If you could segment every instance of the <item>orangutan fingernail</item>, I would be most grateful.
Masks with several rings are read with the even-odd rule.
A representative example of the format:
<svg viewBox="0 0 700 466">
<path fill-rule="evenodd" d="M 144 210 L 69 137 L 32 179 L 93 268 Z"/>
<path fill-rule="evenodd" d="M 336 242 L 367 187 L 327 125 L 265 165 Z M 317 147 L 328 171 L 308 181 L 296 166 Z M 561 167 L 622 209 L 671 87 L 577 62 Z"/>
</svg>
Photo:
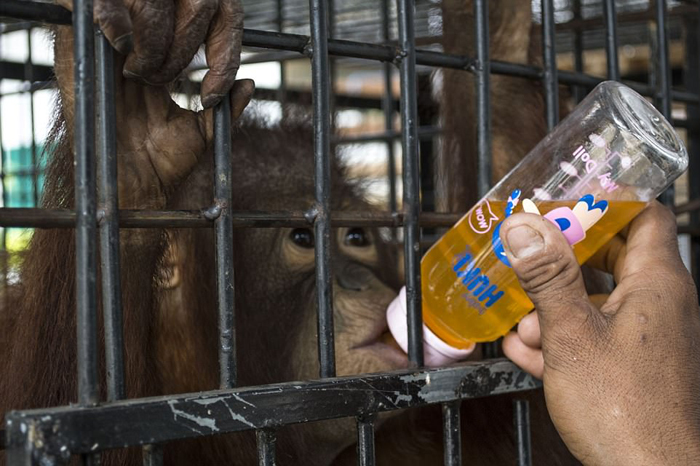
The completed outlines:
<svg viewBox="0 0 700 466">
<path fill-rule="evenodd" d="M 133 33 L 127 33 L 115 39 L 114 43 L 114 47 L 117 51 L 123 55 L 128 55 L 132 51 L 133 47 Z"/>
<path fill-rule="evenodd" d="M 516 258 L 524 258 L 529 257 L 541 251 L 544 247 L 544 240 L 542 236 L 539 232 L 527 225 L 519 225 L 509 230 L 506 235 L 506 248 Z"/>
<path fill-rule="evenodd" d="M 206 96 L 202 98 L 202 105 L 204 108 L 208 108 L 212 107 L 220 102 L 224 95 L 222 94 L 217 94 L 211 93 L 206 95 Z"/>
<path fill-rule="evenodd" d="M 123 76 L 128 79 L 139 80 L 143 81 L 143 78 L 139 75 L 125 68 L 124 68 L 123 72 Z"/>
</svg>

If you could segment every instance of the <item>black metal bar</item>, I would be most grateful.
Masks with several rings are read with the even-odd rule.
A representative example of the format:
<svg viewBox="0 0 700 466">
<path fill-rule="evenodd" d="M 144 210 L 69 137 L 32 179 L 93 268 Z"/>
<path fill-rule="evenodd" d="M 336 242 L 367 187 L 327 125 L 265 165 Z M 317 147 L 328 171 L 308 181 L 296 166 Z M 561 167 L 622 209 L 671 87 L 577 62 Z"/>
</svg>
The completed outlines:
<svg viewBox="0 0 700 466">
<path fill-rule="evenodd" d="M 573 42 L 574 68 L 575 72 L 582 74 L 584 69 L 583 54 L 583 34 L 581 28 L 575 28 L 573 31 Z M 586 91 L 582 86 L 575 85 L 573 87 L 573 91 L 575 102 L 579 102 L 586 96 Z M 574 0 L 573 8 L 574 20 L 575 21 L 581 20 L 581 0 Z"/>
<path fill-rule="evenodd" d="M 78 363 L 78 400 L 83 405 L 92 405 L 98 403 L 97 340 L 96 246 L 97 221 L 96 214 L 95 155 L 94 82 L 94 40 L 92 15 L 93 7 L 93 0 L 74 0 L 74 12 L 75 108 L 75 186 L 76 218 L 76 280 Z"/>
<path fill-rule="evenodd" d="M 0 5 L 0 16 L 4 16 L 34 21 L 43 21 L 54 24 L 61 24 L 68 25 L 73 22 L 71 12 L 59 6 L 37 2 L 22 0 L 4 0 Z"/>
<path fill-rule="evenodd" d="M 345 417 L 356 417 L 372 412 L 382 412 L 424 405 L 533 389 L 541 386 L 540 382 L 523 372 L 505 359 L 487 363 L 477 362 L 430 370 L 411 369 L 384 374 L 335 378 L 309 382 L 294 382 L 236 389 L 133 400 L 125 400 L 88 409 L 66 407 L 7 413 L 8 425 L 11 441 L 8 448 L 18 452 L 30 441 L 42 440 L 41 448 L 36 451 L 37 455 L 57 455 L 63 447 L 76 454 L 95 451 L 247 430 L 269 428 L 300 422 L 308 422 Z M 344 403 L 337 403 L 340 396 Z"/>
<path fill-rule="evenodd" d="M 31 169 L 32 185 L 32 190 L 33 204 L 35 207 L 39 206 L 38 167 L 37 158 L 36 135 L 35 121 L 34 102 L 34 92 L 30 89 L 29 93 L 30 99 L 30 120 L 31 140 L 30 144 L 32 171 Z M 27 59 L 25 63 L 25 75 L 24 79 L 30 82 L 34 81 L 32 60 L 32 42 L 31 38 L 32 28 L 26 29 L 27 39 Z"/>
<path fill-rule="evenodd" d="M 516 439 L 518 454 L 518 466 L 532 466 L 531 444 L 529 402 L 526 400 L 514 400 L 514 420 L 516 435 Z"/>
<path fill-rule="evenodd" d="M 401 131 L 396 131 L 392 130 L 381 133 L 374 133 L 346 136 L 337 138 L 334 142 L 338 144 L 354 144 L 371 142 L 382 141 L 392 142 L 402 136 Z M 421 141 L 426 140 L 430 140 L 441 133 L 441 129 L 436 126 L 423 126 L 418 129 L 418 139 Z"/>
<path fill-rule="evenodd" d="M 209 211 L 166 211 L 120 210 L 119 219 L 121 228 L 212 228 L 214 219 Z M 75 228 L 75 214 L 72 210 L 62 209 L 0 208 L 0 227 L 59 228 Z M 308 227 L 313 225 L 314 219 L 309 217 L 308 212 L 296 211 L 246 211 L 244 212 L 231 212 L 234 228 L 267 228 L 290 227 Z M 336 227 L 352 226 L 401 227 L 406 223 L 404 213 L 365 212 L 339 211 L 332 214 L 331 226 Z M 420 225 L 424 227 L 446 227 L 451 226 L 462 217 L 465 213 L 439 213 L 427 212 L 421 214 Z"/>
<path fill-rule="evenodd" d="M 329 81 L 330 93 L 329 102 L 330 114 L 329 114 L 331 134 L 335 134 L 336 124 L 336 113 L 337 109 L 336 102 L 336 93 L 337 65 L 335 57 L 329 57 L 328 59 L 329 71 Z M 336 26 L 335 25 L 335 12 L 336 4 L 335 0 L 325 0 L 327 3 L 328 18 L 327 19 L 327 32 L 328 30 L 327 40 L 330 40 L 334 35 Z"/>
<path fill-rule="evenodd" d="M 144 446 L 142 452 L 143 462 L 143 466 L 159 466 L 163 464 L 163 446 L 156 444 L 149 444 Z"/>
<path fill-rule="evenodd" d="M 258 457 L 258 462 L 259 466 L 274 466 L 276 463 L 276 434 L 274 430 L 268 429 L 261 429 L 256 431 L 256 437 Z"/>
<path fill-rule="evenodd" d="M 558 122 L 559 118 L 558 72 L 556 62 L 554 7 L 553 0 L 542 0 L 542 30 L 544 69 L 543 79 L 546 97 L 546 116 L 548 128 L 551 131 Z"/>
<path fill-rule="evenodd" d="M 287 89 L 286 76 L 285 61 L 279 59 L 278 63 L 280 68 L 280 84 L 277 93 L 277 99 L 282 106 L 283 116 L 285 111 L 285 106 L 287 102 Z M 284 32 L 284 9 L 283 0 L 276 0 L 277 14 L 277 26 L 279 34 Z"/>
<path fill-rule="evenodd" d="M 358 440 L 356 449 L 357 451 L 357 462 L 358 466 L 375 466 L 375 446 L 374 423 L 374 417 L 361 417 L 357 419 L 357 430 Z"/>
<path fill-rule="evenodd" d="M 320 377 L 331 377 L 335 375 L 335 362 L 332 291 L 332 271 L 330 265 L 330 137 L 330 79 L 328 55 L 328 28 L 327 5 L 325 0 L 309 0 L 313 54 L 312 59 L 313 113 L 315 165 L 315 204 L 314 208 L 315 224 L 315 247 L 318 324 L 318 344 L 320 371 Z"/>
<path fill-rule="evenodd" d="M 405 217 L 404 234 L 404 244 L 407 310 L 409 358 L 411 362 L 419 366 L 423 366 L 423 353 L 420 264 L 420 232 L 418 226 L 420 214 L 420 187 L 417 127 L 418 121 L 417 102 L 414 9 L 414 0 L 397 0 L 399 32 L 399 41 L 402 56 L 400 68 L 401 88 L 401 109 L 403 160 L 402 168 L 403 174 L 403 208 Z"/>
<path fill-rule="evenodd" d="M 603 5 L 604 16 L 606 25 L 606 46 L 607 68 L 607 73 L 608 79 L 619 81 L 620 79 L 619 61 L 618 56 L 617 23 L 616 9 L 614 0 L 604 0 Z"/>
<path fill-rule="evenodd" d="M 461 438 L 461 432 L 460 409 L 461 402 L 458 400 L 442 404 L 443 422 L 444 466 L 462 466 Z"/>
<path fill-rule="evenodd" d="M 476 80 L 476 90 L 477 98 L 476 102 L 478 163 L 478 187 L 479 197 L 483 197 L 491 187 L 491 129 L 490 106 L 490 68 L 489 45 L 489 26 L 488 15 L 489 9 L 488 0 L 474 0 L 475 30 L 475 36 L 477 59 L 475 68 Z"/>
<path fill-rule="evenodd" d="M 100 249 L 102 292 L 102 300 L 105 334 L 105 350 L 107 382 L 107 401 L 114 401 L 125 397 L 125 384 L 123 350 L 123 336 L 120 264 L 117 158 L 115 89 L 114 72 L 114 53 L 107 39 L 101 32 L 97 31 L 96 37 L 98 101 L 98 151 L 99 177 Z"/>
<path fill-rule="evenodd" d="M 667 0 L 656 0 L 656 30 L 657 34 L 658 54 L 656 62 L 658 70 L 658 87 L 657 91 L 658 105 L 661 112 L 668 120 L 671 116 L 671 100 L 670 95 L 671 87 L 668 46 L 668 34 L 666 20 Z"/>
<path fill-rule="evenodd" d="M 477 59 L 474 66 L 476 91 L 477 150 L 478 154 L 478 174 L 477 181 L 479 198 L 483 197 L 490 190 L 492 183 L 491 127 L 490 104 L 490 78 L 489 35 L 489 9 L 488 0 L 474 0 L 475 36 Z M 498 356 L 500 342 L 491 342 L 483 345 L 484 358 L 493 358 Z"/>
<path fill-rule="evenodd" d="M 233 224 L 231 214 L 232 196 L 231 125 L 231 111 L 230 100 L 228 95 L 215 107 L 214 115 L 215 163 L 214 209 L 218 212 L 215 225 L 216 268 L 219 323 L 219 338 L 218 347 L 220 370 L 220 389 L 231 388 L 236 385 L 237 375 L 236 350 L 236 341 L 234 328 L 235 314 L 234 272 L 233 257 Z"/>
<path fill-rule="evenodd" d="M 394 131 L 394 102 L 392 77 L 393 65 L 388 62 L 383 62 L 384 96 L 382 102 L 382 107 L 384 114 L 384 123 L 386 134 L 395 134 L 400 137 L 400 133 Z M 396 170 L 396 166 L 394 144 L 394 138 L 390 139 L 386 138 L 389 193 L 389 210 L 393 213 L 397 213 Z M 386 44 L 391 40 L 390 19 L 390 9 L 389 0 L 382 0 L 382 38 Z M 392 230 L 392 234 L 395 240 L 396 231 Z"/>
<path fill-rule="evenodd" d="M 671 119 L 671 72 L 669 66 L 668 39 L 668 34 L 666 20 L 667 0 L 656 0 L 656 25 L 657 39 L 656 76 L 657 91 L 656 98 L 657 106 L 662 114 L 669 120 Z M 670 206 L 674 205 L 675 189 L 673 185 L 658 198 L 666 205 Z"/>
</svg>

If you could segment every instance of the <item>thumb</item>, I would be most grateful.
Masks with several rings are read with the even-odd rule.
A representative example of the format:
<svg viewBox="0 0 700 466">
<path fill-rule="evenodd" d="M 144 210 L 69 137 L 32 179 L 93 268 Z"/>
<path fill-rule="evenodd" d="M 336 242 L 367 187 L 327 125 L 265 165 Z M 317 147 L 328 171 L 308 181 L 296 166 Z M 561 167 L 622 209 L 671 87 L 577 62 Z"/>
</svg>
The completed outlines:
<svg viewBox="0 0 700 466">
<path fill-rule="evenodd" d="M 501 226 L 500 237 L 505 247 L 506 254 L 521 285 L 535 306 L 539 315 L 543 338 L 547 337 L 548 330 L 553 329 L 560 330 L 568 333 L 567 328 L 572 326 L 579 328 L 588 320 L 593 312 L 597 312 L 590 301 L 586 292 L 580 267 L 572 249 L 559 229 L 542 216 L 532 214 L 521 213 L 510 216 Z"/>
</svg>

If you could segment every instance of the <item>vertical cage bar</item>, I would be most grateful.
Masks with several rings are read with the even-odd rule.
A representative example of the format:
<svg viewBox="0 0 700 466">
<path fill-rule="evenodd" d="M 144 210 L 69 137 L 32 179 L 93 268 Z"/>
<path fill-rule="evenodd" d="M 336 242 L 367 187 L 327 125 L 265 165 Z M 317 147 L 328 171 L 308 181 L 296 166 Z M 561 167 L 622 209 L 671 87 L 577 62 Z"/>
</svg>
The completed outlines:
<svg viewBox="0 0 700 466">
<path fill-rule="evenodd" d="M 313 49 L 312 64 L 312 77 L 315 171 L 315 249 L 318 314 L 318 346 L 321 377 L 331 377 L 335 375 L 335 362 L 332 293 L 332 271 L 330 267 L 330 118 L 330 79 L 327 36 L 328 30 L 327 0 L 310 0 L 311 36 Z"/>
<path fill-rule="evenodd" d="M 656 97 L 657 106 L 666 119 L 671 121 L 671 76 L 668 51 L 668 36 L 666 19 L 667 7 L 667 0 L 656 0 L 656 6 L 657 59 L 656 61 L 657 69 L 656 73 L 657 79 L 657 99 Z M 665 204 L 670 206 L 674 204 L 674 196 L 675 190 L 673 185 L 658 198 Z"/>
<path fill-rule="evenodd" d="M 358 466 L 375 466 L 375 446 L 374 423 L 374 419 L 370 418 L 357 420 L 357 433 L 358 437 L 357 448 L 357 462 Z"/>
<path fill-rule="evenodd" d="M 256 438 L 258 458 L 258 462 L 259 466 L 274 466 L 276 463 L 276 433 L 272 430 L 264 429 L 256 431 Z"/>
<path fill-rule="evenodd" d="M 32 43 L 31 36 L 32 28 L 27 28 L 27 60 L 25 63 L 25 80 L 29 82 L 30 107 L 31 149 L 31 158 L 32 194 L 34 207 L 39 207 L 38 182 L 38 165 L 36 141 L 35 115 L 34 110 L 34 90 L 32 85 L 34 81 L 32 51 Z"/>
<path fill-rule="evenodd" d="M 78 360 L 78 397 L 80 405 L 92 405 L 98 403 L 98 369 L 96 267 L 96 235 L 97 231 L 96 212 L 95 156 L 94 79 L 94 59 L 93 0 L 74 0 L 73 9 L 75 96 L 75 193 L 76 215 L 76 283 Z"/>
<path fill-rule="evenodd" d="M 492 184 L 491 124 L 490 107 L 490 67 L 489 44 L 489 22 L 488 18 L 489 10 L 488 0 L 474 0 L 476 57 L 475 70 L 477 132 L 478 172 L 478 193 L 480 198 L 486 195 Z M 483 345 L 483 353 L 485 358 L 498 358 L 500 342 L 491 342 Z"/>
<path fill-rule="evenodd" d="M 390 133 L 394 128 L 393 116 L 394 118 L 394 105 L 392 75 L 393 65 L 385 61 L 382 65 L 383 69 L 384 87 L 384 97 L 382 103 L 384 115 L 385 130 Z M 396 166 L 394 145 L 396 141 L 392 138 L 388 138 L 387 143 L 389 195 L 389 208 L 393 215 L 397 212 L 396 175 Z M 390 18 L 390 7 L 389 0 L 382 0 L 382 37 L 385 44 L 389 43 L 391 39 Z M 396 230 L 392 228 L 392 234 L 395 240 Z"/>
<path fill-rule="evenodd" d="M 104 322 L 107 395 L 107 401 L 116 401 L 125 397 L 125 387 L 123 349 L 122 305 L 121 298 L 118 192 L 115 91 L 113 50 L 105 36 L 98 29 L 96 36 L 97 69 L 98 134 L 99 196 L 101 280 L 102 286 L 102 302 Z"/>
<path fill-rule="evenodd" d="M 671 87 L 668 48 L 668 37 L 666 20 L 667 0 L 656 0 L 656 8 L 657 58 L 656 62 L 658 69 L 657 74 L 658 78 L 657 83 L 657 96 L 659 108 L 661 112 L 670 121 L 671 110 L 670 85 Z"/>
<path fill-rule="evenodd" d="M 526 400 L 514 400 L 514 420 L 516 435 L 516 439 L 518 454 L 518 466 L 532 466 L 530 425 L 529 402 Z"/>
<path fill-rule="evenodd" d="M 163 450 L 161 445 L 155 444 L 151 444 L 149 445 L 145 445 L 142 450 L 143 466 L 161 466 L 163 463 Z"/>
<path fill-rule="evenodd" d="M 403 207 L 405 219 L 404 230 L 404 243 L 408 334 L 409 358 L 412 363 L 419 366 L 423 366 L 423 347 L 421 301 L 420 250 L 420 232 L 418 226 L 420 211 L 420 187 L 417 124 L 418 120 L 417 103 L 414 9 L 415 0 L 397 0 L 399 32 L 399 45 L 402 56 L 400 68 L 401 90 L 401 107 L 403 162 Z"/>
<path fill-rule="evenodd" d="M 337 110 L 336 97 L 337 69 L 337 61 L 333 56 L 329 56 L 328 59 L 329 63 L 330 89 L 330 127 L 332 132 L 334 133 L 336 129 L 336 114 Z M 327 7 L 328 11 L 328 38 L 333 38 L 336 28 L 335 20 L 336 10 L 336 4 L 335 0 L 326 0 L 328 3 Z"/>
<path fill-rule="evenodd" d="M 583 44 L 583 35 L 581 27 L 576 27 L 573 32 L 574 36 L 573 40 L 574 68 L 576 73 L 583 73 L 584 69 L 583 53 L 584 49 Z M 581 0 L 574 0 L 573 9 L 574 21 L 582 21 L 581 6 Z M 573 86 L 573 91 L 575 100 L 578 104 L 585 96 L 587 91 L 581 86 Z"/>
<path fill-rule="evenodd" d="M 282 111 L 284 116 L 287 97 L 286 74 L 285 63 L 284 59 L 279 61 L 280 71 L 280 84 L 278 90 L 278 94 L 277 98 L 282 106 Z M 283 33 L 284 31 L 284 9 L 283 0 L 276 0 L 277 14 L 277 26 L 278 32 Z"/>
<path fill-rule="evenodd" d="M 215 225 L 216 266 L 219 324 L 219 342 L 220 388 L 227 389 L 235 386 L 237 379 L 236 342 L 234 326 L 235 314 L 234 266 L 233 261 L 233 226 L 231 214 L 232 197 L 231 136 L 231 111 L 229 95 L 227 94 L 214 110 L 215 167 L 214 207 L 219 213 Z"/>
<path fill-rule="evenodd" d="M 5 309 L 9 309 L 9 293 L 6 292 L 8 288 L 8 278 L 9 258 L 7 248 L 7 228 L 0 228 L 0 272 L 2 275 L 2 283 L 3 297 Z M 3 98 L 0 94 L 0 189 L 2 192 L 1 198 L 2 203 L 1 207 L 7 207 L 7 194 L 5 182 L 4 161 L 4 150 L 2 128 L 2 110 Z M 2 35 L 0 35 L 0 47 L 2 44 Z M 2 76 L 0 76 L 0 86 L 2 83 Z"/>
<path fill-rule="evenodd" d="M 444 456 L 444 466 L 462 466 L 461 437 L 461 431 L 460 408 L 461 403 L 458 399 L 457 401 L 442 404 L 443 422 Z"/>
<path fill-rule="evenodd" d="M 606 27 L 606 46 L 607 68 L 607 77 L 612 80 L 619 81 L 620 77 L 618 53 L 617 26 L 616 9 L 614 0 L 604 0 L 603 5 L 604 16 Z"/>
<path fill-rule="evenodd" d="M 476 100 L 477 116 L 478 178 L 478 187 L 479 197 L 485 196 L 491 186 L 491 128 L 490 105 L 490 66 L 489 47 L 488 0 L 474 0 L 475 27 L 477 59 L 475 68 L 477 101 Z"/>
<path fill-rule="evenodd" d="M 556 59 L 555 36 L 554 7 L 553 0 L 542 0 L 542 13 L 544 73 L 543 79 L 546 97 L 546 117 L 548 128 L 551 131 L 557 123 L 559 118 L 558 72 Z"/>
</svg>

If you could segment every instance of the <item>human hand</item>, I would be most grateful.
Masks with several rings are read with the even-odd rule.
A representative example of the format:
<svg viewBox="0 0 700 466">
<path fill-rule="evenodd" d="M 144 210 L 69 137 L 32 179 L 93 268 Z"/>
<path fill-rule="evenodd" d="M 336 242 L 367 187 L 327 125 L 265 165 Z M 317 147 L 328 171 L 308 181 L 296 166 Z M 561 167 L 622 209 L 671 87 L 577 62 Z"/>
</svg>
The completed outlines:
<svg viewBox="0 0 700 466">
<path fill-rule="evenodd" d="M 591 260 L 592 264 L 613 273 L 617 286 L 608 298 L 595 303 L 587 296 L 581 274 L 572 249 L 555 226 L 540 216 L 516 213 L 504 222 L 500 235 L 517 278 L 538 310 L 519 323 L 518 332 L 509 334 L 502 343 L 505 354 L 524 369 L 543 379 L 546 401 L 552 420 L 572 453 L 587 465 L 700 464 L 700 365 L 700 316 L 695 285 L 679 257 L 675 218 L 671 212 L 654 201 L 630 225 L 625 235 L 616 237 Z"/>
<path fill-rule="evenodd" d="M 94 0 L 94 19 L 114 48 L 127 57 L 122 71 L 125 77 L 139 80 L 145 83 L 163 85 L 172 81 L 186 68 L 202 44 L 206 44 L 206 57 L 209 70 L 202 81 L 201 96 L 202 105 L 206 108 L 213 107 L 233 86 L 239 66 L 243 31 L 243 8 L 240 0 Z M 73 0 L 57 0 L 58 4 L 72 11 Z"/>
</svg>

